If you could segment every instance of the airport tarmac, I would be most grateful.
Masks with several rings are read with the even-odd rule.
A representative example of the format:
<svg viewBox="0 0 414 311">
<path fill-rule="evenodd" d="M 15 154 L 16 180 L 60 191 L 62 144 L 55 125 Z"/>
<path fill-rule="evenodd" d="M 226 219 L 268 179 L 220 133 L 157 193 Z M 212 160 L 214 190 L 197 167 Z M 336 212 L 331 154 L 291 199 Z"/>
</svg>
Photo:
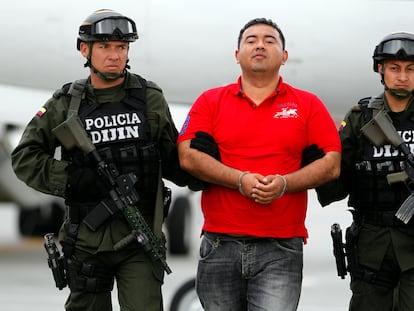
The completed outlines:
<svg viewBox="0 0 414 311">
<path fill-rule="evenodd" d="M 12 204 L 0 204 L 0 311 L 49 311 L 64 310 L 63 306 L 68 293 L 68 289 L 58 290 L 54 285 L 51 274 L 46 262 L 46 255 L 42 243 L 42 238 L 24 239 L 19 236 L 15 223 L 17 219 L 17 211 Z M 339 222 L 344 230 L 350 224 L 351 218 L 343 202 L 324 208 L 311 205 L 308 210 L 307 225 L 310 237 L 304 248 L 304 273 L 302 293 L 298 311 L 344 311 L 348 309 L 348 304 L 351 293 L 349 289 L 349 275 L 344 281 L 337 276 L 335 262 L 332 253 L 332 243 L 330 235 L 330 227 L 333 222 Z M 163 291 L 166 311 L 170 310 L 169 305 L 174 294 L 180 285 L 195 275 L 197 260 L 197 252 L 196 247 L 190 256 L 168 256 L 168 263 L 173 271 L 171 275 L 166 276 Z M 116 298 L 116 291 L 113 292 L 114 311 L 119 311 Z"/>
</svg>

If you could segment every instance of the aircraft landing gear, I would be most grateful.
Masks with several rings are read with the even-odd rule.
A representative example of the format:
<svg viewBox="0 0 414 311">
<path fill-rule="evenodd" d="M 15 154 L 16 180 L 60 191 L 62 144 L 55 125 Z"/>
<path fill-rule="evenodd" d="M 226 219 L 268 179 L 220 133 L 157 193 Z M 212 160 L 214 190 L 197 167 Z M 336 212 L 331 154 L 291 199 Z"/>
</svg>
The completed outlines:
<svg viewBox="0 0 414 311">
<path fill-rule="evenodd" d="M 170 311 L 202 311 L 203 309 L 197 295 L 195 288 L 195 280 L 194 278 L 185 282 L 177 291 L 174 295 L 170 307 Z"/>
</svg>

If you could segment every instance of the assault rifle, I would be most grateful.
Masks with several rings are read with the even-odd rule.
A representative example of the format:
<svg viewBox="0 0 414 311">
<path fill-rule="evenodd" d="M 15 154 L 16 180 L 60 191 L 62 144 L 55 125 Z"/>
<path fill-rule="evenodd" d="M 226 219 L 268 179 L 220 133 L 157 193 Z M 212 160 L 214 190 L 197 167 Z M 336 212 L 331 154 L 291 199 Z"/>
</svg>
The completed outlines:
<svg viewBox="0 0 414 311">
<path fill-rule="evenodd" d="M 120 249 L 124 247 L 132 241 L 136 240 L 150 256 L 153 261 L 160 261 L 165 271 L 170 275 L 171 271 L 164 258 L 165 248 L 163 244 L 150 228 L 139 210 L 136 206 L 140 199 L 138 194 L 134 187 L 137 181 L 137 176 L 133 173 L 120 175 L 119 171 L 113 166 L 109 167 L 102 158 L 89 138 L 78 116 L 74 114 L 65 121 L 53 129 L 54 134 L 66 149 L 70 150 L 76 147 L 80 149 L 95 162 L 97 171 L 99 175 L 110 187 L 109 195 L 112 202 L 123 214 L 132 229 L 132 233 L 114 245 L 114 249 Z M 106 206 L 105 200 L 100 203 Z"/>
<path fill-rule="evenodd" d="M 64 268 L 64 257 L 60 253 L 55 243 L 54 238 L 54 233 L 47 233 L 44 237 L 44 246 L 48 255 L 48 265 L 52 272 L 55 283 L 57 288 L 61 290 L 67 286 L 67 281 Z"/>
<path fill-rule="evenodd" d="M 408 223 L 414 214 L 414 155 L 413 155 L 396 130 L 389 115 L 381 109 L 368 123 L 361 128 L 363 133 L 375 146 L 380 147 L 387 143 L 391 144 L 395 148 L 399 151 L 406 157 L 404 171 L 387 175 L 387 180 L 390 185 L 397 182 L 404 182 L 410 192 L 410 196 L 405 200 L 396 213 L 395 216 L 406 224 Z"/>
<path fill-rule="evenodd" d="M 333 252 L 335 257 L 338 276 L 342 279 L 344 279 L 347 274 L 346 259 L 345 249 L 345 245 L 343 242 L 342 235 L 342 231 L 339 224 L 338 223 L 334 223 L 331 227 L 331 235 L 333 243 Z"/>
</svg>

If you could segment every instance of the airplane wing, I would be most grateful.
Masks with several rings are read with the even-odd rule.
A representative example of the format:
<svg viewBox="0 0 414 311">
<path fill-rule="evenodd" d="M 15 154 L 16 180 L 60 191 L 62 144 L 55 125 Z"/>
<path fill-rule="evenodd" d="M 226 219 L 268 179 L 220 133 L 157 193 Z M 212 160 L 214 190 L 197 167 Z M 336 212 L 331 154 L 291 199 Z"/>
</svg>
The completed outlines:
<svg viewBox="0 0 414 311">
<path fill-rule="evenodd" d="M 53 90 L 42 90 L 44 89 L 26 87 L 2 84 L 0 84 L 0 91 L 2 102 L 2 113 L 0 113 L 0 123 L 7 123 L 24 125 L 34 116 L 37 111 L 53 94 Z"/>
<path fill-rule="evenodd" d="M 11 167 L 10 154 L 19 141 L 25 125 L 35 114 L 42 105 L 51 95 L 50 91 L 20 87 L 0 84 L 0 93 L 2 96 L 2 113 L 0 113 L 0 173 L 2 177 L 0 180 L 0 201 L 5 202 L 9 201 L 14 202 L 22 206 L 34 206 L 45 203 L 50 196 L 43 195 L 28 187 L 21 181 L 17 179 Z"/>
</svg>

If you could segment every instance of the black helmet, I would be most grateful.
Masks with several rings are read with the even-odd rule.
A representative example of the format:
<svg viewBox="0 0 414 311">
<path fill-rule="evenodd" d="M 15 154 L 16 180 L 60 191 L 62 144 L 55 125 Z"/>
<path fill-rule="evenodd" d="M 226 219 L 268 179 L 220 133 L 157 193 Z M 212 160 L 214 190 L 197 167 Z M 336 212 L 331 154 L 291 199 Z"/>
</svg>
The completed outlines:
<svg viewBox="0 0 414 311">
<path fill-rule="evenodd" d="M 135 22 L 131 19 L 119 13 L 109 9 L 101 9 L 88 16 L 79 28 L 79 36 L 77 40 L 77 49 L 80 50 L 80 43 L 83 42 L 108 41 L 121 41 L 132 42 L 138 39 L 138 36 Z"/>
<path fill-rule="evenodd" d="M 397 32 L 389 35 L 383 38 L 381 42 L 377 45 L 374 51 L 373 58 L 374 59 L 373 68 L 375 72 L 378 72 L 378 64 L 384 60 L 389 59 L 414 60 L 414 33 L 402 32 Z"/>
</svg>

